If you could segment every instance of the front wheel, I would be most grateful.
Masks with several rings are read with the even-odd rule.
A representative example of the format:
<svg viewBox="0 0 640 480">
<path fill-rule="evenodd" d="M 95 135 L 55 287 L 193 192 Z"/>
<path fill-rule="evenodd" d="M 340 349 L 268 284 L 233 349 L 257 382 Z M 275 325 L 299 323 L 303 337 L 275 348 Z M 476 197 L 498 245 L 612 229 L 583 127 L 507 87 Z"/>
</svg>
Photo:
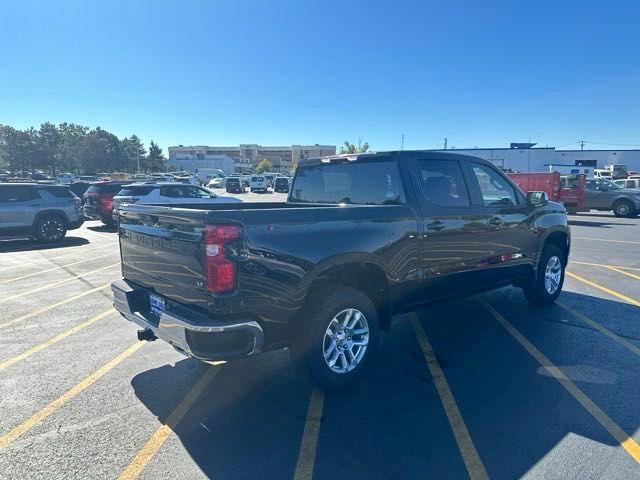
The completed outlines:
<svg viewBox="0 0 640 480">
<path fill-rule="evenodd" d="M 550 243 L 544 247 L 540 261 L 536 278 L 529 281 L 522 288 L 524 294 L 527 300 L 533 305 L 545 305 L 553 303 L 561 293 L 565 275 L 566 261 L 566 257 L 559 247 Z"/>
<path fill-rule="evenodd" d="M 369 298 L 358 290 L 348 287 L 342 287 L 326 291 L 325 295 L 315 297 L 304 311 L 310 316 L 304 319 L 300 329 L 300 337 L 291 347 L 292 360 L 301 371 L 310 377 L 313 382 L 323 390 L 332 391 L 347 389 L 355 384 L 363 374 L 375 355 L 379 338 L 379 322 L 376 308 Z"/>
</svg>

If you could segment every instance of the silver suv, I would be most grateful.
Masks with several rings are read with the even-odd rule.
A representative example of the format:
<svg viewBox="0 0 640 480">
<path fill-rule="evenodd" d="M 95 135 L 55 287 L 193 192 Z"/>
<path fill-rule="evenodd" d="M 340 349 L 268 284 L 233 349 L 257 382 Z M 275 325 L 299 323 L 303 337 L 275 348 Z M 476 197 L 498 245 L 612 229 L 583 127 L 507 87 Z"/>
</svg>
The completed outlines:
<svg viewBox="0 0 640 480">
<path fill-rule="evenodd" d="M 62 239 L 68 230 L 80 228 L 84 220 L 81 210 L 81 200 L 70 191 L 68 186 L 56 185 L 34 184 L 0 183 L 0 236 L 33 236 L 42 241 L 56 241 Z"/>
<path fill-rule="evenodd" d="M 620 187 L 610 180 L 602 178 L 587 179 L 585 186 L 585 208 L 590 209 L 608 211 L 612 211 L 618 217 L 632 217 L 636 215 L 640 212 L 640 191 L 632 189 L 628 189 Z"/>
</svg>

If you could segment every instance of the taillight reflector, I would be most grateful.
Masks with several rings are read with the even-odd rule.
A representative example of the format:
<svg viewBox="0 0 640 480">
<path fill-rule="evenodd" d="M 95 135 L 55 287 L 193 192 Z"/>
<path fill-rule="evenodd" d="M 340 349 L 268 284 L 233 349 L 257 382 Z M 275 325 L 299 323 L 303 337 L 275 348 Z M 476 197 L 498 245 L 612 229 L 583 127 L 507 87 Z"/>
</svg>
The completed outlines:
<svg viewBox="0 0 640 480">
<path fill-rule="evenodd" d="M 207 225 L 204 232 L 203 238 L 205 250 L 204 261 L 205 278 L 208 291 L 215 293 L 224 293 L 234 290 L 236 286 L 236 267 L 234 263 L 225 256 L 224 244 L 240 238 L 242 231 L 240 227 L 231 225 Z"/>
</svg>

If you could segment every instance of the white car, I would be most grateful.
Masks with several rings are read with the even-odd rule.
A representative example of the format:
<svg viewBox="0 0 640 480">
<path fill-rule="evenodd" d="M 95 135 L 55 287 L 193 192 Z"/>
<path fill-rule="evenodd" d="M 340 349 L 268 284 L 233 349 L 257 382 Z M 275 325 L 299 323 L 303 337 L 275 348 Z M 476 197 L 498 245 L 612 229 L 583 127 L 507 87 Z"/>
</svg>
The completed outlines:
<svg viewBox="0 0 640 480">
<path fill-rule="evenodd" d="M 123 204 L 133 203 L 140 204 L 166 204 L 195 203 L 199 202 L 208 203 L 242 203 L 242 200 L 232 197 L 220 196 L 203 187 L 174 182 L 168 183 L 137 183 L 124 186 L 114 198 L 113 218 L 117 220 L 118 207 Z"/>
<path fill-rule="evenodd" d="M 258 191 L 267 192 L 268 190 L 268 182 L 264 176 L 257 176 L 253 175 L 255 176 L 251 176 L 249 183 L 251 193 L 252 192 Z"/>
<path fill-rule="evenodd" d="M 640 189 L 640 178 L 629 178 L 625 179 L 621 179 L 612 181 L 617 185 L 623 188 L 632 189 Z"/>
<path fill-rule="evenodd" d="M 226 184 L 226 177 L 217 177 L 212 179 L 211 179 L 207 185 L 208 188 L 225 188 Z"/>
<path fill-rule="evenodd" d="M 70 185 L 72 183 L 76 180 L 76 175 L 69 173 L 62 173 L 57 175 L 56 180 L 57 183 L 62 184 Z"/>
</svg>

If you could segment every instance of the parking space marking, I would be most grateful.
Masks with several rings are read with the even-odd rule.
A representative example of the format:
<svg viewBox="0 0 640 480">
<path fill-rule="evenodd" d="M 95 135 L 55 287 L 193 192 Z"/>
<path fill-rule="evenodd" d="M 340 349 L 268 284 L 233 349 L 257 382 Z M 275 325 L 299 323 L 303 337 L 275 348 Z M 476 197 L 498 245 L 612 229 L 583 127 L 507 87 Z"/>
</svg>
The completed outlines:
<svg viewBox="0 0 640 480">
<path fill-rule="evenodd" d="M 120 266 L 120 261 L 101 268 L 65 279 L 39 287 L 17 294 L 2 298 L 0 298 L 0 303 L 4 303 L 13 299 L 22 297 L 26 295 L 32 294 L 45 289 L 50 289 L 53 287 L 70 282 L 77 279 L 82 278 L 107 269 L 117 267 L 115 266 Z"/>
<path fill-rule="evenodd" d="M 572 278 L 592 287 L 600 290 L 612 296 L 620 299 L 633 305 L 640 307 L 640 302 L 632 298 L 627 296 L 587 279 L 568 271 L 565 271 L 566 275 Z"/>
<path fill-rule="evenodd" d="M 295 471 L 294 476 L 294 480 L 312 480 L 313 474 L 318 440 L 321 424 L 324 405 L 324 392 L 315 386 L 311 393 L 305 424 Z"/>
<path fill-rule="evenodd" d="M 640 241 L 632 241 L 620 240 L 608 239 L 600 238 L 586 237 L 572 236 L 573 239 L 577 239 L 594 241 L 607 242 L 617 243 L 628 244 L 640 245 Z"/>
<path fill-rule="evenodd" d="M 20 263 L 2 268 L 0 268 L 0 272 L 13 269 L 27 267 L 44 263 L 61 258 L 74 255 L 77 255 L 81 252 L 75 251 L 71 252 L 68 252 L 64 254 L 51 257 L 40 257 L 34 262 L 29 262 L 25 259 L 19 260 Z M 100 249 L 104 249 L 106 247 L 102 246 L 89 247 L 82 250 L 82 255 L 88 253 L 86 252 Z M 82 247 L 80 247 L 73 247 L 78 249 Z"/>
<path fill-rule="evenodd" d="M 563 309 L 572 315 L 578 318 L 603 334 L 629 350 L 640 357 L 640 348 L 601 325 L 580 312 L 557 300 L 556 299 L 556 304 Z"/>
<path fill-rule="evenodd" d="M 77 295 L 70 297 L 66 299 L 36 310 L 29 313 L 21 316 L 14 319 L 0 324 L 0 329 L 2 329 L 19 322 L 28 319 L 52 309 L 88 295 L 95 292 L 105 288 L 110 285 L 110 281 L 100 286 L 89 290 Z"/>
<path fill-rule="evenodd" d="M 597 263 L 583 262 L 570 260 L 569 264 L 575 264 L 579 265 L 592 266 L 608 268 L 612 268 L 624 270 L 639 271 L 640 271 L 640 268 L 628 267 L 616 265 L 603 264 Z"/>
<path fill-rule="evenodd" d="M 146 466 L 166 441 L 172 432 L 197 400 L 215 375 L 220 371 L 222 367 L 218 367 L 208 366 L 205 372 L 166 419 L 165 423 L 158 428 L 142 448 L 131 461 L 118 478 L 121 480 L 126 479 L 137 479 Z"/>
<path fill-rule="evenodd" d="M 115 251 L 88 259 L 86 259 L 59 266 L 37 272 L 32 273 L 17 277 L 0 282 L 0 285 L 8 284 L 9 283 L 38 275 L 52 271 L 83 263 L 99 259 L 119 252 Z"/>
<path fill-rule="evenodd" d="M 637 463 L 640 463 L 640 445 L 616 423 L 599 407 L 576 385 L 567 377 L 559 367 L 555 366 L 552 362 L 512 325 L 509 321 L 493 308 L 486 300 L 479 298 L 478 300 L 505 329 L 547 372 L 552 377 L 561 384 L 570 395 L 607 431 L 625 450 Z"/>
<path fill-rule="evenodd" d="M 419 344 L 424 356 L 435 386 L 443 406 L 468 473 L 471 480 L 482 479 L 489 479 L 483 463 L 478 453 L 446 379 L 424 329 L 421 324 L 416 313 L 410 313 L 410 321 L 415 331 Z"/>
<path fill-rule="evenodd" d="M 86 377 L 80 382 L 53 401 L 34 414 L 25 421 L 15 427 L 5 434 L 0 437 L 0 449 L 5 447 L 20 437 L 36 425 L 61 408 L 66 403 L 74 398 L 89 387 L 139 349 L 146 344 L 144 342 L 136 342 L 106 364 Z"/>
<path fill-rule="evenodd" d="M 639 280 L 640 280 L 640 276 L 623 270 L 617 267 L 608 265 L 608 266 L 604 267 L 606 268 L 613 271 L 627 276 L 634 279 Z"/>
<path fill-rule="evenodd" d="M 99 320 L 115 312 L 115 308 L 111 308 L 106 311 L 99 314 L 80 324 L 75 326 L 48 340 L 25 351 L 20 354 L 8 359 L 0 364 L 0 370 L 5 369 L 14 364 L 27 358 L 36 353 L 41 351 L 71 335 L 89 326 Z"/>
</svg>

